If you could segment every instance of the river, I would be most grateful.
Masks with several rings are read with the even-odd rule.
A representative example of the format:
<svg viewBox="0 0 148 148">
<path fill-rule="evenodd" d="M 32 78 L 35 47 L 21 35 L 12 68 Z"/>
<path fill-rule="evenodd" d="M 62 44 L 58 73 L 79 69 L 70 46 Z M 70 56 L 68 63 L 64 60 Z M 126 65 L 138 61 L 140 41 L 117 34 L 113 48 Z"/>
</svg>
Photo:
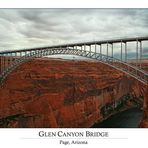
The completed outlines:
<svg viewBox="0 0 148 148">
<path fill-rule="evenodd" d="M 92 127 L 97 128 L 137 128 L 139 123 L 142 118 L 143 114 L 143 111 L 137 108 L 132 108 L 130 109 L 129 109 L 125 111 L 119 113 L 110 117 L 106 120 L 100 123 L 98 123 L 92 126 Z"/>
</svg>

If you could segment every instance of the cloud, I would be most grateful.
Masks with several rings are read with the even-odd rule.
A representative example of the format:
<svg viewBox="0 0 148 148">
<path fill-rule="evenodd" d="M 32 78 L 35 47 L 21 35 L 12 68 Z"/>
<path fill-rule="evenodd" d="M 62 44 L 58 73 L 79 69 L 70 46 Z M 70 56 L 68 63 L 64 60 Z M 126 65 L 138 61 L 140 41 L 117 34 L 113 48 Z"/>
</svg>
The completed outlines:
<svg viewBox="0 0 148 148">
<path fill-rule="evenodd" d="M 45 46 L 58 44 L 71 42 L 75 42 L 89 40 L 98 40 L 111 39 L 116 38 L 123 37 L 148 36 L 147 30 L 148 24 L 148 9 L 0 9 L 0 50 L 17 49 L 41 46 Z"/>
</svg>

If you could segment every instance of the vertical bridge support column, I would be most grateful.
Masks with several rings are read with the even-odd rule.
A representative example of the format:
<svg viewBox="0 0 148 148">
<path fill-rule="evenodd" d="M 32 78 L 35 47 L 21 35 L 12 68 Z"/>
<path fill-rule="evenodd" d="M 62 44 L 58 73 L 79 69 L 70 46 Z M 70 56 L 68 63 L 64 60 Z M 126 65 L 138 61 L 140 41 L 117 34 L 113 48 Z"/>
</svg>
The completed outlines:
<svg viewBox="0 0 148 148">
<path fill-rule="evenodd" d="M 111 45 L 111 55 L 113 61 L 113 55 L 114 57 L 113 52 L 113 42 Z"/>
<path fill-rule="evenodd" d="M 90 55 L 91 49 L 91 47 L 90 46 L 85 44 L 84 47 L 85 55 L 86 57 L 90 57 L 91 53 Z M 86 49 L 86 46 L 90 47 L 88 48 L 90 49 Z"/>
<path fill-rule="evenodd" d="M 138 44 L 139 42 L 137 38 L 136 45 L 136 65 L 137 67 L 139 63 L 138 56 Z"/>
<path fill-rule="evenodd" d="M 90 51 L 89 49 L 90 54 L 90 58 L 91 56 L 91 44 L 89 47 Z"/>
<path fill-rule="evenodd" d="M 108 41 L 107 43 L 107 59 L 108 57 Z"/>
<path fill-rule="evenodd" d="M 100 44 L 100 58 L 102 61 L 102 44 Z"/>
<path fill-rule="evenodd" d="M 122 39 L 121 42 L 121 58 L 120 56 L 122 62 L 122 58 L 123 56 L 122 53 L 123 55 L 122 48 Z"/>
<path fill-rule="evenodd" d="M 125 62 L 127 62 L 127 42 L 125 42 Z"/>
<path fill-rule="evenodd" d="M 76 48 L 75 54 L 77 52 L 78 46 L 77 45 L 75 46 Z M 75 57 L 74 55 L 73 58 Z"/>
<path fill-rule="evenodd" d="M 95 42 L 95 59 L 96 57 L 96 50 L 97 46 Z"/>
<path fill-rule="evenodd" d="M 22 52 L 20 52 L 20 57 L 22 57 Z"/>
<path fill-rule="evenodd" d="M 25 58 L 27 54 L 27 53 L 25 50 Z"/>
<path fill-rule="evenodd" d="M 86 57 L 86 45 L 84 43 L 84 53 Z"/>
<path fill-rule="evenodd" d="M 38 55 L 38 50 L 35 50 L 35 56 L 37 59 Z"/>
<path fill-rule="evenodd" d="M 142 60 L 143 53 L 142 48 L 142 41 L 140 41 L 140 58 L 139 56 L 140 60 L 140 65 L 139 65 L 141 69 L 142 67 L 141 68 Z"/>
</svg>

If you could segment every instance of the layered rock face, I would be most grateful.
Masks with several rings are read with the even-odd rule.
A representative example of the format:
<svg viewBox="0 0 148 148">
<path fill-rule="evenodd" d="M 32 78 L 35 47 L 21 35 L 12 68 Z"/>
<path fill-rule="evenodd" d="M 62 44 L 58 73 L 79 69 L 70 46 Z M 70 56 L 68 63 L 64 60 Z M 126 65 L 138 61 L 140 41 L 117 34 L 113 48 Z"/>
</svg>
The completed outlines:
<svg viewBox="0 0 148 148">
<path fill-rule="evenodd" d="M 143 92 L 144 96 L 144 100 L 143 107 L 144 112 L 143 119 L 141 121 L 139 125 L 139 127 L 144 128 L 148 128 L 148 83 L 147 85 L 144 89 L 144 94 Z M 143 62 L 143 67 L 145 71 L 148 71 L 148 63 L 147 60 L 144 64 Z"/>
<path fill-rule="evenodd" d="M 91 127 L 94 123 L 102 120 L 101 107 L 108 103 L 121 98 L 121 97 L 130 93 L 134 96 L 143 96 L 143 87 L 140 83 L 135 81 L 127 76 L 121 72 L 98 62 L 92 61 L 85 61 L 54 59 L 44 58 L 42 59 L 35 59 L 29 62 L 23 64 L 10 74 L 7 78 L 3 86 L 0 90 L 0 126 L 3 127 Z"/>
</svg>

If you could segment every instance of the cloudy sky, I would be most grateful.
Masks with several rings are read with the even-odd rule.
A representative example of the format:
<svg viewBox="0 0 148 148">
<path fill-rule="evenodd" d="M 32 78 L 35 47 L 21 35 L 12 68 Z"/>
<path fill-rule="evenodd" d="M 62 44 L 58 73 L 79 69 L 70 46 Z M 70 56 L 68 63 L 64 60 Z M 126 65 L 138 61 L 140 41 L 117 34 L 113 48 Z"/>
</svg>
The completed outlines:
<svg viewBox="0 0 148 148">
<path fill-rule="evenodd" d="M 74 42 L 90 40 L 96 40 L 111 39 L 123 37 L 127 37 L 148 36 L 148 9 L 0 9 L 0 50 L 21 49 L 32 47 L 44 46 Z"/>
</svg>

